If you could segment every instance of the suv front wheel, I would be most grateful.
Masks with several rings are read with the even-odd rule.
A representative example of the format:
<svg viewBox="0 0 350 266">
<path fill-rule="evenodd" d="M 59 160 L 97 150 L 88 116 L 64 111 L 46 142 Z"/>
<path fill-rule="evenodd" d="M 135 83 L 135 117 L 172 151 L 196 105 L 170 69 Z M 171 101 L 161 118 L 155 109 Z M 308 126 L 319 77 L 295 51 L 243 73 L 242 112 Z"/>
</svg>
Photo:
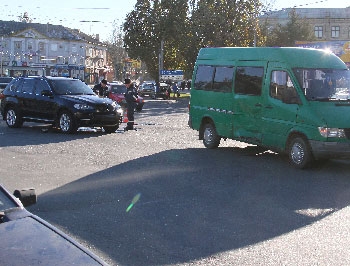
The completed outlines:
<svg viewBox="0 0 350 266">
<path fill-rule="evenodd" d="M 6 111 L 5 115 L 6 119 L 6 124 L 7 122 L 8 127 L 13 128 L 18 128 L 22 126 L 23 124 L 23 122 L 20 117 L 16 109 L 12 107 L 9 107 Z"/>
<path fill-rule="evenodd" d="M 74 118 L 72 114 L 67 111 L 62 111 L 59 116 L 59 121 L 58 119 L 59 127 L 63 133 L 73 133 L 77 131 L 76 123 Z"/>
</svg>

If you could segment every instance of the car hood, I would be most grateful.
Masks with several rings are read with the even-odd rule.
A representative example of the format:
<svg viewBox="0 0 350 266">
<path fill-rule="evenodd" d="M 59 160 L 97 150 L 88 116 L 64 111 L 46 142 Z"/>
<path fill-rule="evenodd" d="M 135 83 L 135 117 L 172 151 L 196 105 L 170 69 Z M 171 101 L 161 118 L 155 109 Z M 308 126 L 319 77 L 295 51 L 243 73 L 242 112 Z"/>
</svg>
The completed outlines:
<svg viewBox="0 0 350 266">
<path fill-rule="evenodd" d="M 0 245 L 0 255 L 1 261 L 8 265 L 108 265 L 101 260 L 74 240 L 63 233 L 43 220 L 36 216 L 29 216 L 24 218 L 0 224 L 0 234 L 1 238 Z"/>
<path fill-rule="evenodd" d="M 59 95 L 60 98 L 74 102 L 81 103 L 85 103 L 102 104 L 106 104 L 104 103 L 112 104 L 113 102 L 111 99 L 107 98 L 101 98 L 95 95 Z"/>
</svg>

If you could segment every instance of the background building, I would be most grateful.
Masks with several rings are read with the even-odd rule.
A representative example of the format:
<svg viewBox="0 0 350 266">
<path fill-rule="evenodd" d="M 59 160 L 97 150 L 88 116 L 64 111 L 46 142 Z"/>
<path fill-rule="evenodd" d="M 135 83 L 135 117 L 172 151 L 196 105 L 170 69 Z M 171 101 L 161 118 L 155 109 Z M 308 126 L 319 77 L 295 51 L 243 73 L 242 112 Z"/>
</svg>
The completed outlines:
<svg viewBox="0 0 350 266">
<path fill-rule="evenodd" d="M 305 19 L 313 28 L 315 36 L 315 41 L 311 42 L 305 42 L 297 41 L 296 46 L 317 48 L 322 49 L 329 49 L 338 56 L 346 63 L 350 66 L 350 7 L 345 8 L 306 8 L 284 9 L 279 11 L 269 12 L 259 18 L 261 23 L 266 23 L 268 29 L 275 28 L 277 24 L 284 25 L 289 21 L 289 14 L 293 9 L 299 17 Z"/>
<path fill-rule="evenodd" d="M 74 30 L 58 25 L 31 23 L 24 21 L 20 22 L 10 21 L 0 21 L 0 76 L 40 75 L 63 76 L 77 78 L 83 80 L 88 83 L 97 83 L 104 77 L 109 70 L 107 63 L 107 46 L 100 42 L 98 35 L 94 38 L 77 30 Z"/>
</svg>

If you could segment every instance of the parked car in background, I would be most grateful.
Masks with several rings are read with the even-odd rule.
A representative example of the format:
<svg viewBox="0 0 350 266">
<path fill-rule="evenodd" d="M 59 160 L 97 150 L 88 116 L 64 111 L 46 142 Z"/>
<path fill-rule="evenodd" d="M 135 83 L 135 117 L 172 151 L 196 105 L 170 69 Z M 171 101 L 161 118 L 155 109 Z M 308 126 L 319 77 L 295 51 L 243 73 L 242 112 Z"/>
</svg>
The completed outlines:
<svg viewBox="0 0 350 266">
<path fill-rule="evenodd" d="M 140 85 L 138 90 L 138 94 L 142 97 L 146 96 L 146 95 L 151 97 L 151 96 L 155 94 L 155 83 L 147 83 L 145 82 Z"/>
<path fill-rule="evenodd" d="M 126 93 L 127 89 L 125 85 L 124 84 L 116 83 L 108 83 L 108 93 L 107 97 L 115 101 L 120 105 L 124 107 L 125 107 L 126 103 L 124 95 Z M 137 98 L 136 105 L 136 111 L 141 111 L 143 107 L 144 103 L 144 99 L 140 96 Z"/>
<path fill-rule="evenodd" d="M 36 203 L 37 197 L 35 193 L 35 189 L 15 190 L 14 196 L 0 184 L 0 234 L 1 238 L 0 245 L 0 260 L 2 265 L 92 265 L 108 265 L 103 260 L 84 247 L 75 240 L 60 230 L 49 223 L 23 208 Z"/>
<path fill-rule="evenodd" d="M 11 77 L 0 77 L 0 93 L 4 90 L 7 85 L 15 78 Z"/>
<path fill-rule="evenodd" d="M 159 82 L 159 90 L 155 90 L 155 93 L 150 96 L 155 99 L 157 98 L 168 99 L 170 98 L 170 96 L 171 86 L 169 84 L 161 82 L 160 84 Z"/>
<path fill-rule="evenodd" d="M 50 123 L 55 127 L 59 128 L 63 133 L 75 133 L 79 127 L 102 127 L 106 133 L 110 133 L 114 132 L 118 129 L 123 117 L 123 109 L 114 101 L 107 98 L 101 98 L 96 95 L 91 88 L 79 79 L 60 77 L 45 77 L 37 76 L 35 77 L 20 77 L 13 80 L 0 95 L 1 103 L 0 109 L 3 119 L 7 122 L 8 127 L 13 128 L 21 127 L 23 122 L 27 121 L 43 123 Z"/>
</svg>

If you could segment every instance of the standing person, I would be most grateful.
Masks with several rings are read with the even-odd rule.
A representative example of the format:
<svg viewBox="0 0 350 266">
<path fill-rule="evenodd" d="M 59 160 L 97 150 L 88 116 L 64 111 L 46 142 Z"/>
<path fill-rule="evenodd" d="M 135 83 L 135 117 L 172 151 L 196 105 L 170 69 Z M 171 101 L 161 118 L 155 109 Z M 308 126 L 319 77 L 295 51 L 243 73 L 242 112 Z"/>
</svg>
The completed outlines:
<svg viewBox="0 0 350 266">
<path fill-rule="evenodd" d="M 108 88 L 107 85 L 107 80 L 103 79 L 102 78 L 101 82 L 93 87 L 93 91 L 98 95 L 101 97 L 104 97 L 106 94 Z"/>
<path fill-rule="evenodd" d="M 174 98 L 176 101 L 176 97 L 178 94 L 178 88 L 176 82 L 174 82 L 172 88 L 172 90 L 174 94 Z"/>
<path fill-rule="evenodd" d="M 124 83 L 127 88 L 127 90 L 125 94 L 124 94 L 126 102 L 127 102 L 127 114 L 128 120 L 127 125 L 124 129 L 124 131 L 133 130 L 134 122 L 134 113 L 136 102 L 136 100 L 138 96 L 136 90 L 131 82 L 131 80 L 126 78 Z"/>
<path fill-rule="evenodd" d="M 181 83 L 181 89 L 183 92 L 186 86 L 186 82 L 184 79 Z"/>
</svg>

